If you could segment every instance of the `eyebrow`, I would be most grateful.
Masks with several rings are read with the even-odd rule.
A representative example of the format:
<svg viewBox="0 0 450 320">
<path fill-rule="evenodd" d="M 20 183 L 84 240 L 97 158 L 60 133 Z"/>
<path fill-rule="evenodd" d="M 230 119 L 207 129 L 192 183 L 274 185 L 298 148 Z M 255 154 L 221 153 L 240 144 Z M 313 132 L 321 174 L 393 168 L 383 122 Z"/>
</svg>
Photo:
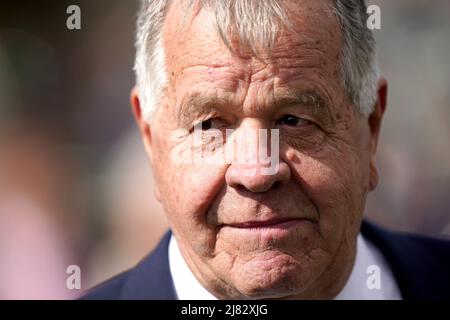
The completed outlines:
<svg viewBox="0 0 450 320">
<path fill-rule="evenodd" d="M 215 107 L 226 105 L 230 105 L 229 101 L 225 99 L 217 97 L 217 95 L 204 94 L 201 92 L 196 91 L 196 92 L 190 94 L 186 94 L 182 99 L 177 108 L 178 112 L 178 120 L 182 122 L 188 119 L 192 118 L 199 114 L 205 113 L 205 111 L 211 112 Z"/>
<path fill-rule="evenodd" d="M 313 89 L 305 90 L 301 90 L 294 88 L 288 88 L 287 91 L 279 95 L 276 99 L 275 103 L 275 108 L 289 107 L 290 106 L 297 107 L 301 107 L 316 116 L 317 121 L 319 121 L 325 126 L 331 125 L 334 121 L 333 116 L 331 110 L 331 101 L 324 95 L 319 91 Z"/>
<path fill-rule="evenodd" d="M 317 113 L 324 110 L 321 109 L 329 109 L 329 104 L 328 100 L 319 93 L 313 90 L 302 91 L 298 91 L 294 89 L 292 89 L 276 98 L 275 104 L 277 107 L 294 105 L 308 107 L 314 107 L 314 111 Z"/>
</svg>

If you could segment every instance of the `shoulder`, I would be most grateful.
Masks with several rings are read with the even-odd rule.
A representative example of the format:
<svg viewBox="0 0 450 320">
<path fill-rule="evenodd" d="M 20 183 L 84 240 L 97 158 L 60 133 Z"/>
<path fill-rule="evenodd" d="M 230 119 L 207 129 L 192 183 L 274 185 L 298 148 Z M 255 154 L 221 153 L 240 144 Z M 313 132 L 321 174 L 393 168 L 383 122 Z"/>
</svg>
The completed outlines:
<svg viewBox="0 0 450 320">
<path fill-rule="evenodd" d="M 450 298 L 450 261 L 450 239 L 446 238 L 439 239 L 399 232 L 390 231 L 364 221 L 361 230 L 363 235 L 379 249 L 382 253 L 391 267 L 400 288 L 403 297 L 408 299 L 435 299 Z"/>
<path fill-rule="evenodd" d="M 112 278 L 90 290 L 86 295 L 80 299 L 85 300 L 145 300 L 143 299 L 166 300 L 175 299 L 175 292 L 173 288 L 173 282 L 170 272 L 168 256 L 168 247 L 171 236 L 171 232 L 167 232 L 154 250 L 135 267 Z"/>
<path fill-rule="evenodd" d="M 450 237 L 435 238 L 403 232 L 394 231 L 382 228 L 374 224 L 368 222 L 364 222 L 361 229 L 363 235 L 383 249 L 390 251 L 396 251 L 401 250 L 403 254 L 402 255 L 412 261 L 425 257 L 432 259 L 438 259 L 442 265 L 442 263 L 450 265 Z"/>
<path fill-rule="evenodd" d="M 118 275 L 104 282 L 93 288 L 85 295 L 80 300 L 119 300 L 121 296 L 123 289 L 124 285 L 131 270 L 129 270 Z"/>
</svg>

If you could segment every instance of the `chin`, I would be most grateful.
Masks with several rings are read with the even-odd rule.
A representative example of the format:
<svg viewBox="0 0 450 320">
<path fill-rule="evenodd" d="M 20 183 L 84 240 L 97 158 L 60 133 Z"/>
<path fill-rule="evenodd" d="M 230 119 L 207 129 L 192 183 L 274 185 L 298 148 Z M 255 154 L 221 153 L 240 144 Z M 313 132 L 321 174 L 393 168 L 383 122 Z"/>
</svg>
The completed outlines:
<svg viewBox="0 0 450 320">
<path fill-rule="evenodd" d="M 239 292 L 248 299 L 279 299 L 292 297 L 301 294 L 311 281 L 311 271 L 306 261 L 301 262 L 297 261 L 291 256 L 281 253 L 269 253 L 270 258 L 267 258 L 267 252 L 262 257 L 258 257 L 247 263 L 240 268 L 242 270 L 234 270 L 238 273 L 234 281 Z"/>
</svg>

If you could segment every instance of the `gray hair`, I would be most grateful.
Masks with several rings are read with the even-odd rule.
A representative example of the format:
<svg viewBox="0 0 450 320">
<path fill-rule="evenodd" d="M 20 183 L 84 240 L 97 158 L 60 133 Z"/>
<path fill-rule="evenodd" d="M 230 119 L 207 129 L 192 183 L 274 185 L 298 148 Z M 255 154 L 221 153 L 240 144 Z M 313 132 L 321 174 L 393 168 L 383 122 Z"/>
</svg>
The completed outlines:
<svg viewBox="0 0 450 320">
<path fill-rule="evenodd" d="M 333 11 L 340 23 L 343 41 L 341 56 L 341 75 L 342 83 L 349 97 L 363 116 L 371 113 L 376 102 L 378 80 L 379 74 L 376 56 L 376 44 L 372 31 L 365 25 L 368 17 L 365 0 L 330 0 L 333 4 Z M 142 0 L 137 22 L 135 71 L 144 120 L 151 121 L 162 96 L 167 79 L 162 31 L 165 18 L 170 3 L 175 0 Z M 255 52 L 260 45 L 270 48 L 274 43 L 278 33 L 282 26 L 290 26 L 279 0 L 266 0 L 260 1 L 248 0 L 188 0 L 189 8 L 197 1 L 204 7 L 213 14 L 217 29 L 223 41 L 228 46 L 227 34 L 231 31 L 239 37 L 240 43 Z"/>
</svg>

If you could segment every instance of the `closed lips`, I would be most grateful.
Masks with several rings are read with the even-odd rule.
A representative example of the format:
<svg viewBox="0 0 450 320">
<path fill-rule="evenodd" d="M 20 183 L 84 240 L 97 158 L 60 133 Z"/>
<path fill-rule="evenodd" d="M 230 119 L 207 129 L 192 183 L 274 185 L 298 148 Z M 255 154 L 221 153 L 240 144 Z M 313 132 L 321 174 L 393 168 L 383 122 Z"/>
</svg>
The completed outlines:
<svg viewBox="0 0 450 320">
<path fill-rule="evenodd" d="M 224 225 L 225 226 L 242 229 L 267 228 L 279 228 L 288 227 L 295 224 L 307 220 L 305 219 L 295 218 L 292 218 L 288 219 L 274 219 L 263 221 L 249 221 L 242 223 L 240 223 Z"/>
</svg>

